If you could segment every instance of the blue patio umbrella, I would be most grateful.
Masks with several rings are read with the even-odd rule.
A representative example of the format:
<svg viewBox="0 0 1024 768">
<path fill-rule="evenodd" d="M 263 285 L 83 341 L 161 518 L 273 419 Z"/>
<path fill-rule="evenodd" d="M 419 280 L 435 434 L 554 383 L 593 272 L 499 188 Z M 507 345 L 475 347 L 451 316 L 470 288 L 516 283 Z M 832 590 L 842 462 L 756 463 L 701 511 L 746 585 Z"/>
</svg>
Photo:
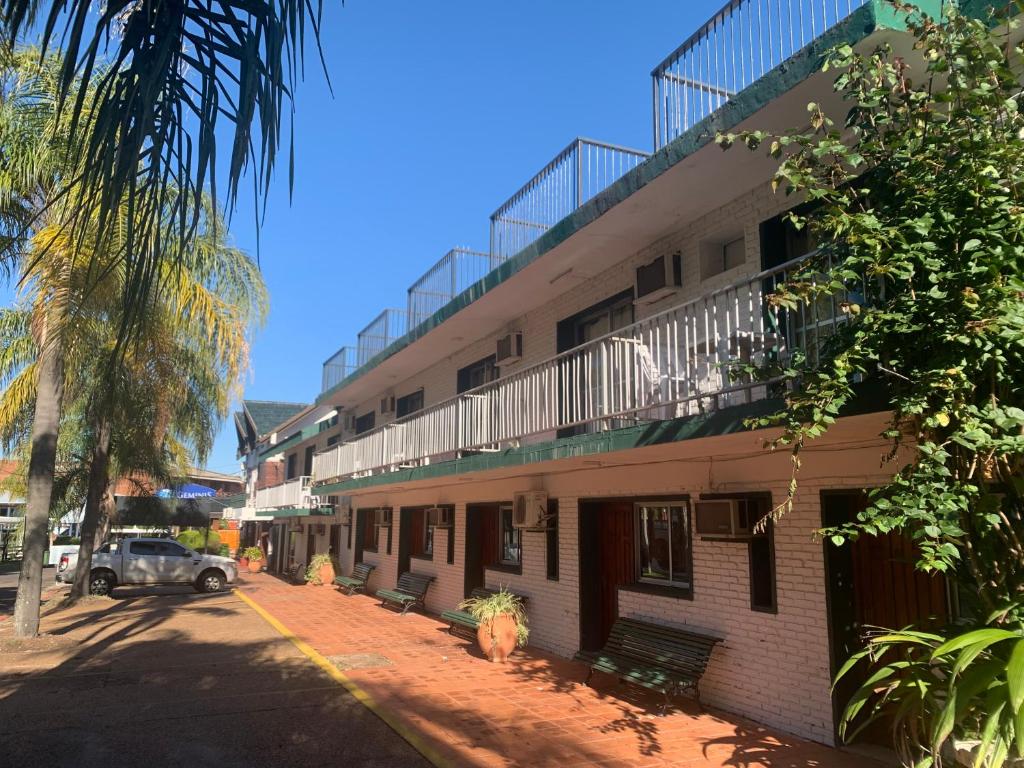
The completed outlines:
<svg viewBox="0 0 1024 768">
<path fill-rule="evenodd" d="M 202 485 L 186 483 L 172 488 L 164 488 L 157 491 L 154 495 L 159 498 L 166 498 L 189 499 L 211 497 L 216 495 L 216 491 L 212 488 Z"/>
</svg>

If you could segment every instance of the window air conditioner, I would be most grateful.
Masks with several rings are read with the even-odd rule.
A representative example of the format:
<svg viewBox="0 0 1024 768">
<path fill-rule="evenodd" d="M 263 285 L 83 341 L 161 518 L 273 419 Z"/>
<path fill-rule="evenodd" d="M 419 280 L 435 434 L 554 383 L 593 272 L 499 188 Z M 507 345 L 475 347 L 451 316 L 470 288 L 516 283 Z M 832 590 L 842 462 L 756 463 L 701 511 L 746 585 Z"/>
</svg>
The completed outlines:
<svg viewBox="0 0 1024 768">
<path fill-rule="evenodd" d="M 392 510 L 389 508 L 379 508 L 375 510 L 375 524 L 380 527 L 390 527 L 392 520 Z"/>
<path fill-rule="evenodd" d="M 356 426 L 356 414 L 353 412 L 346 412 L 344 416 L 343 427 L 343 431 L 351 432 L 355 430 Z"/>
<path fill-rule="evenodd" d="M 513 527 L 518 529 L 535 530 L 545 530 L 548 526 L 547 501 L 547 494 L 542 491 L 517 492 L 514 496 L 513 519 Z"/>
<path fill-rule="evenodd" d="M 352 521 L 352 515 L 351 508 L 347 507 L 342 507 L 339 513 L 339 521 L 341 525 L 346 526 L 350 526 Z"/>
<path fill-rule="evenodd" d="M 635 293 L 637 300 L 642 303 L 653 303 L 669 295 L 682 286 L 682 259 L 681 254 L 678 250 L 675 254 L 659 256 L 651 262 L 636 269 Z"/>
<path fill-rule="evenodd" d="M 495 360 L 496 364 L 518 362 L 522 357 L 522 333 L 518 332 L 513 332 L 500 337 L 496 340 L 496 351 Z"/>
<path fill-rule="evenodd" d="M 451 528 L 453 524 L 454 510 L 449 507 L 434 507 L 426 509 L 427 519 L 427 525 L 435 528 L 444 529 Z"/>
<path fill-rule="evenodd" d="M 694 507 L 697 534 L 706 538 L 749 538 L 752 533 L 752 521 L 750 521 L 746 503 L 738 499 L 696 500 Z"/>
<path fill-rule="evenodd" d="M 394 414 L 396 406 L 395 395 L 384 396 L 380 401 L 380 411 L 381 415 Z"/>
</svg>

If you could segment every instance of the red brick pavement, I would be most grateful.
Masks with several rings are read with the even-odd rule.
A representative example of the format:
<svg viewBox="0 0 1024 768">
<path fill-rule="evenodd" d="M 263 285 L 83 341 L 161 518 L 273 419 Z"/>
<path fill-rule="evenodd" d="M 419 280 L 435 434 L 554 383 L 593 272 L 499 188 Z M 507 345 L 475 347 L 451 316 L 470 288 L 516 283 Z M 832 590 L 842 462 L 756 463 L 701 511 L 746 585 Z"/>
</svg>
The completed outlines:
<svg viewBox="0 0 1024 768">
<path fill-rule="evenodd" d="M 587 673 L 584 665 L 533 649 L 517 652 L 505 666 L 488 663 L 473 643 L 448 635 L 446 625 L 431 617 L 410 613 L 403 618 L 368 596 L 347 597 L 330 587 L 296 586 L 262 574 L 246 575 L 239 588 L 296 635 L 325 656 L 372 653 L 385 655 L 391 665 L 344 671 L 348 677 L 455 764 L 475 766 L 670 766 L 797 768 L 880 768 L 874 761 L 776 732 L 734 716 L 702 711 L 686 700 L 664 717 L 657 716 L 661 697 L 607 678 L 594 681 L 595 689 L 581 684 Z"/>
</svg>

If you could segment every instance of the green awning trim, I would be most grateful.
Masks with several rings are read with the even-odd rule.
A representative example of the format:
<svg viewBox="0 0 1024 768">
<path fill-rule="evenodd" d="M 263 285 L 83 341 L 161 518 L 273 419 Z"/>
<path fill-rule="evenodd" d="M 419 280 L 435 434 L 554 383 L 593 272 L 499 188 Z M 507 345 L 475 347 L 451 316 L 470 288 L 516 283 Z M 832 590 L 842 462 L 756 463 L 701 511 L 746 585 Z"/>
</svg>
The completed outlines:
<svg viewBox="0 0 1024 768">
<path fill-rule="evenodd" d="M 317 396 L 316 404 L 328 402 L 336 394 L 401 350 L 414 342 L 600 217 L 603 213 L 622 202 L 670 169 L 713 142 L 717 133 L 731 131 L 752 115 L 820 70 L 826 53 L 834 47 L 844 43 L 854 45 L 880 29 L 907 30 L 905 18 L 893 8 L 888 0 L 871 0 L 845 19 L 736 95 L 724 105 L 688 130 L 553 226 L 531 244 L 464 291 L 333 387 Z M 943 0 L 918 0 L 914 4 L 924 13 L 934 18 L 941 16 Z"/>
<path fill-rule="evenodd" d="M 260 453 L 260 459 L 262 460 L 294 447 L 309 439 L 317 436 L 320 432 L 319 423 L 307 427 L 293 434 L 272 446 L 269 447 Z"/>
<path fill-rule="evenodd" d="M 259 513 L 276 518 L 281 517 L 327 516 L 334 516 L 335 511 L 332 506 L 323 505 L 312 510 L 308 507 L 286 507 L 263 511 L 262 509 Z"/>
</svg>

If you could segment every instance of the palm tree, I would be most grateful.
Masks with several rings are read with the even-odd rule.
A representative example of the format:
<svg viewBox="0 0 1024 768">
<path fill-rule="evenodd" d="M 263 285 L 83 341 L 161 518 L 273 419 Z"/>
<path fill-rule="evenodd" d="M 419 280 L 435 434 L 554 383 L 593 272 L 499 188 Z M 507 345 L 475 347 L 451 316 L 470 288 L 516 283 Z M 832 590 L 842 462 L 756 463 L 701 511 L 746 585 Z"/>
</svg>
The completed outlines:
<svg viewBox="0 0 1024 768">
<path fill-rule="evenodd" d="M 116 245 L 105 241 L 125 199 L 135 207 L 117 247 L 126 267 L 126 311 L 118 339 L 123 342 L 140 328 L 148 293 L 157 285 L 160 261 L 181 259 L 197 238 L 207 184 L 215 197 L 218 178 L 226 177 L 228 210 L 233 210 L 242 176 L 250 169 L 256 200 L 265 199 L 279 152 L 291 148 L 292 127 L 282 128 L 282 116 L 292 115 L 295 89 L 304 67 L 305 36 L 308 28 L 318 48 L 322 1 L 294 0 L 109 0 L 98 13 L 91 1 L 76 0 L 44 6 L 37 0 L 3 0 L 0 4 L 0 36 L 12 47 L 33 30 L 40 30 L 43 51 L 58 41 L 64 48 L 63 62 L 57 73 L 57 99 L 66 118 L 78 164 L 61 189 L 62 198 L 72 201 L 64 226 L 72 233 L 75 252 L 106 252 Z M 226 123 L 232 132 L 225 175 L 216 138 Z M 163 225 L 168 211 L 178 223 L 169 232 Z M 289 150 L 289 183 L 294 178 Z M 95 215 L 100 227 L 89 225 Z"/>
</svg>

